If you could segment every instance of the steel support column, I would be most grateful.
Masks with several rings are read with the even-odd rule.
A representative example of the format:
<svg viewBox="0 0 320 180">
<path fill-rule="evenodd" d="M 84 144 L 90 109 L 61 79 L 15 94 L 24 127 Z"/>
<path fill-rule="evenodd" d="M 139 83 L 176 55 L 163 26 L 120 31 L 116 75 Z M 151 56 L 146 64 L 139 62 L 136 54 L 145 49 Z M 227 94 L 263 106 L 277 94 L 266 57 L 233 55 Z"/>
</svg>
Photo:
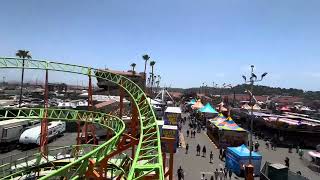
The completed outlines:
<svg viewBox="0 0 320 180">
<path fill-rule="evenodd" d="M 136 106 L 132 101 L 131 104 L 132 114 L 131 125 L 130 123 L 131 129 L 130 127 L 131 131 L 131 136 L 135 138 L 137 138 L 137 134 L 138 126 L 137 128 L 138 122 L 138 111 Z M 132 157 L 134 160 L 135 150 L 135 145 L 133 145 L 132 148 Z"/>
<path fill-rule="evenodd" d="M 161 142 L 165 143 L 167 147 L 168 147 L 170 152 L 168 153 L 170 153 L 169 164 L 168 170 L 169 171 L 165 172 L 165 179 L 168 175 L 169 176 L 169 180 L 173 180 L 173 172 L 174 156 L 174 150 L 175 140 L 174 138 L 162 137 L 161 138 Z M 163 161 L 163 167 L 164 171 L 166 170 L 165 163 L 167 161 Z M 166 157 L 165 151 L 164 149 L 163 152 L 165 155 Z"/>
<path fill-rule="evenodd" d="M 48 114 L 47 110 L 48 112 L 48 71 L 46 68 L 45 80 L 45 84 L 44 101 L 44 111 L 43 120 L 41 122 L 41 128 L 40 145 L 40 151 L 42 155 L 42 156 L 46 157 L 48 154 L 48 150 L 47 146 L 48 140 L 47 142 L 48 130 L 48 123 L 47 118 Z"/>
<path fill-rule="evenodd" d="M 119 115 L 120 119 L 122 119 L 124 106 L 123 103 L 124 95 L 124 91 L 122 87 L 119 87 L 119 89 L 120 93 L 119 91 L 120 99 L 119 109 L 120 109 Z"/>
</svg>

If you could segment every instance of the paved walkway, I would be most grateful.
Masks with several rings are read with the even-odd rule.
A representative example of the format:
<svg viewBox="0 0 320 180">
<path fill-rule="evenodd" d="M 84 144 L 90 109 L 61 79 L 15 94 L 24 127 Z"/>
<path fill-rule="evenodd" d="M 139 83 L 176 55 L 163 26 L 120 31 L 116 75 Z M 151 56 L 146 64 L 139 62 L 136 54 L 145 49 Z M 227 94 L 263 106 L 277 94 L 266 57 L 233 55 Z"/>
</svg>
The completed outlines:
<svg viewBox="0 0 320 180">
<path fill-rule="evenodd" d="M 201 174 L 204 173 L 207 180 L 209 180 L 216 168 L 221 169 L 219 168 L 224 168 L 224 162 L 219 160 L 219 151 L 216 147 L 207 136 L 205 131 L 201 131 L 201 133 L 196 133 L 195 138 L 191 138 L 186 136 L 186 131 L 188 128 L 187 122 L 183 127 L 181 135 L 183 134 L 184 136 L 182 144 L 189 144 L 189 151 L 187 155 L 185 148 L 178 148 L 177 152 L 174 157 L 174 171 L 175 179 L 177 180 L 177 170 L 180 166 L 183 168 L 185 176 L 185 180 L 196 180 L 201 179 Z M 202 150 L 203 146 L 206 146 L 206 157 L 196 156 L 196 147 L 198 143 L 201 147 L 201 156 L 202 154 Z M 209 163 L 209 157 L 211 150 L 214 155 L 212 163 Z"/>
<path fill-rule="evenodd" d="M 180 136 L 181 137 L 183 147 L 178 148 L 177 152 L 174 157 L 174 175 L 176 180 L 177 180 L 177 169 L 181 166 L 184 171 L 185 176 L 185 180 L 201 180 L 201 174 L 204 173 L 207 180 L 209 180 L 216 168 L 224 168 L 224 162 L 219 159 L 219 151 L 216 147 L 211 141 L 206 134 L 206 131 L 201 131 L 201 133 L 196 133 L 196 138 L 191 138 L 186 136 L 186 132 L 189 128 L 186 121 L 186 123 L 183 127 Z M 260 152 L 263 156 L 263 160 L 261 165 L 261 169 L 267 159 L 270 162 L 276 163 L 280 163 L 284 164 L 285 157 L 290 157 L 290 168 L 293 172 L 300 171 L 303 173 L 301 174 L 312 180 L 320 180 L 320 174 L 312 171 L 307 167 L 303 161 L 299 159 L 299 156 L 295 152 L 295 148 L 292 153 L 288 153 L 288 148 L 279 148 L 275 151 L 271 150 L 267 150 L 265 147 L 265 142 L 261 140 L 253 140 L 255 141 L 259 141 L 260 145 Z M 198 143 L 201 147 L 201 151 L 204 145 L 206 146 L 207 154 L 206 158 L 200 156 L 196 156 L 196 147 Z M 209 156 L 211 150 L 214 154 L 213 163 L 209 163 Z M 189 144 L 189 150 L 188 154 L 185 154 L 185 148 L 184 144 Z M 235 176 L 233 173 L 232 179 L 243 179 L 245 178 Z M 305 151 L 304 157 L 308 157 L 307 151 Z M 260 179 L 258 176 L 254 179 Z"/>
</svg>

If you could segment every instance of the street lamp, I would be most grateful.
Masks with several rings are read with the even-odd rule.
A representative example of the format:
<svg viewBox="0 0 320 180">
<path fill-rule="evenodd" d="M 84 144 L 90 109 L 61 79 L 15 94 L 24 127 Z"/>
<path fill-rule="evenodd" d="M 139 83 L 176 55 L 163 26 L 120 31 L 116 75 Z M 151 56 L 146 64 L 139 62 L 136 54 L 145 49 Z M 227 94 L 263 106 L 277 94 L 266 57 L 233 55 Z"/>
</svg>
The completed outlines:
<svg viewBox="0 0 320 180">
<path fill-rule="evenodd" d="M 254 104 L 253 99 L 253 86 L 255 82 L 258 82 L 263 80 L 263 78 L 269 73 L 266 73 L 266 72 L 262 74 L 260 79 L 258 79 L 256 75 L 255 75 L 253 71 L 254 69 L 254 65 L 251 65 L 251 75 L 248 81 L 246 77 L 247 76 L 242 75 L 243 79 L 244 79 L 245 83 L 249 83 L 250 85 L 250 90 L 246 90 L 246 92 L 248 92 L 250 96 L 251 110 L 250 130 L 250 145 L 249 143 L 250 151 L 249 160 L 249 164 L 252 165 L 252 156 L 253 144 L 252 140 L 253 128 L 253 108 Z"/>
</svg>

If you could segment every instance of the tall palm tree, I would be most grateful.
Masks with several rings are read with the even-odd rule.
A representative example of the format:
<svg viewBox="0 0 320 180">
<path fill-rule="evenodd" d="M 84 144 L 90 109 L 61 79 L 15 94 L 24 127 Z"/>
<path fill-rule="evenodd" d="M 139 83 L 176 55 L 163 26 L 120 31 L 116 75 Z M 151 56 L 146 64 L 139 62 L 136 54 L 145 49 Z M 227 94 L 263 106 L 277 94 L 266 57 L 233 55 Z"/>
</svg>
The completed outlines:
<svg viewBox="0 0 320 180">
<path fill-rule="evenodd" d="M 135 71 L 136 63 L 132 63 L 130 66 L 132 67 L 132 71 L 134 75 Z"/>
<path fill-rule="evenodd" d="M 145 62 L 144 71 L 144 75 L 146 75 L 147 61 L 151 58 L 146 54 L 142 56 L 142 57 Z"/>
<path fill-rule="evenodd" d="M 158 90 L 160 87 L 159 85 L 161 80 L 161 76 L 159 74 L 157 78 L 158 78 L 158 79 L 156 83 L 157 85 Z"/>
<path fill-rule="evenodd" d="M 151 91 L 152 93 L 152 89 L 154 82 L 154 66 L 156 62 L 154 61 L 150 61 L 151 71 Z"/>
<path fill-rule="evenodd" d="M 19 107 L 21 107 L 22 99 L 22 93 L 23 85 L 24 75 L 24 71 L 25 59 L 30 59 L 32 58 L 30 54 L 29 55 L 29 51 L 25 50 L 19 50 L 16 52 L 16 56 L 19 56 L 17 57 L 22 58 L 22 68 L 21 81 L 20 92 L 19 103 Z"/>
</svg>

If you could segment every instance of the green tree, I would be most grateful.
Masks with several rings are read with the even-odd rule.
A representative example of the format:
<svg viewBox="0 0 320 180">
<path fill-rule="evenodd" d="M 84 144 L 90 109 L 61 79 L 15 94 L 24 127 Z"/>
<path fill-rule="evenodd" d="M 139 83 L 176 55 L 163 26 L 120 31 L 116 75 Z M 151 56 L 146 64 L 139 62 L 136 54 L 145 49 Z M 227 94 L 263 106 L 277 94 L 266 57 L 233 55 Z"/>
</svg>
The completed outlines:
<svg viewBox="0 0 320 180">
<path fill-rule="evenodd" d="M 136 63 L 132 63 L 130 66 L 132 67 L 132 72 L 135 73 L 135 71 Z"/>
<path fill-rule="evenodd" d="M 146 73 L 147 63 L 147 61 L 151 58 L 146 54 L 142 56 L 143 60 L 145 61 L 144 72 L 145 77 L 146 77 Z"/>
<path fill-rule="evenodd" d="M 154 82 L 154 66 L 156 62 L 154 61 L 150 61 L 151 71 L 151 88 L 153 86 Z"/>
<path fill-rule="evenodd" d="M 24 71 L 25 59 L 30 59 L 32 58 L 30 54 L 29 55 L 29 51 L 25 50 L 19 50 L 16 52 L 16 56 L 20 58 L 22 58 L 22 68 L 21 81 L 20 92 L 19 103 L 19 107 L 21 107 L 22 99 L 23 82 L 24 80 Z"/>
</svg>

